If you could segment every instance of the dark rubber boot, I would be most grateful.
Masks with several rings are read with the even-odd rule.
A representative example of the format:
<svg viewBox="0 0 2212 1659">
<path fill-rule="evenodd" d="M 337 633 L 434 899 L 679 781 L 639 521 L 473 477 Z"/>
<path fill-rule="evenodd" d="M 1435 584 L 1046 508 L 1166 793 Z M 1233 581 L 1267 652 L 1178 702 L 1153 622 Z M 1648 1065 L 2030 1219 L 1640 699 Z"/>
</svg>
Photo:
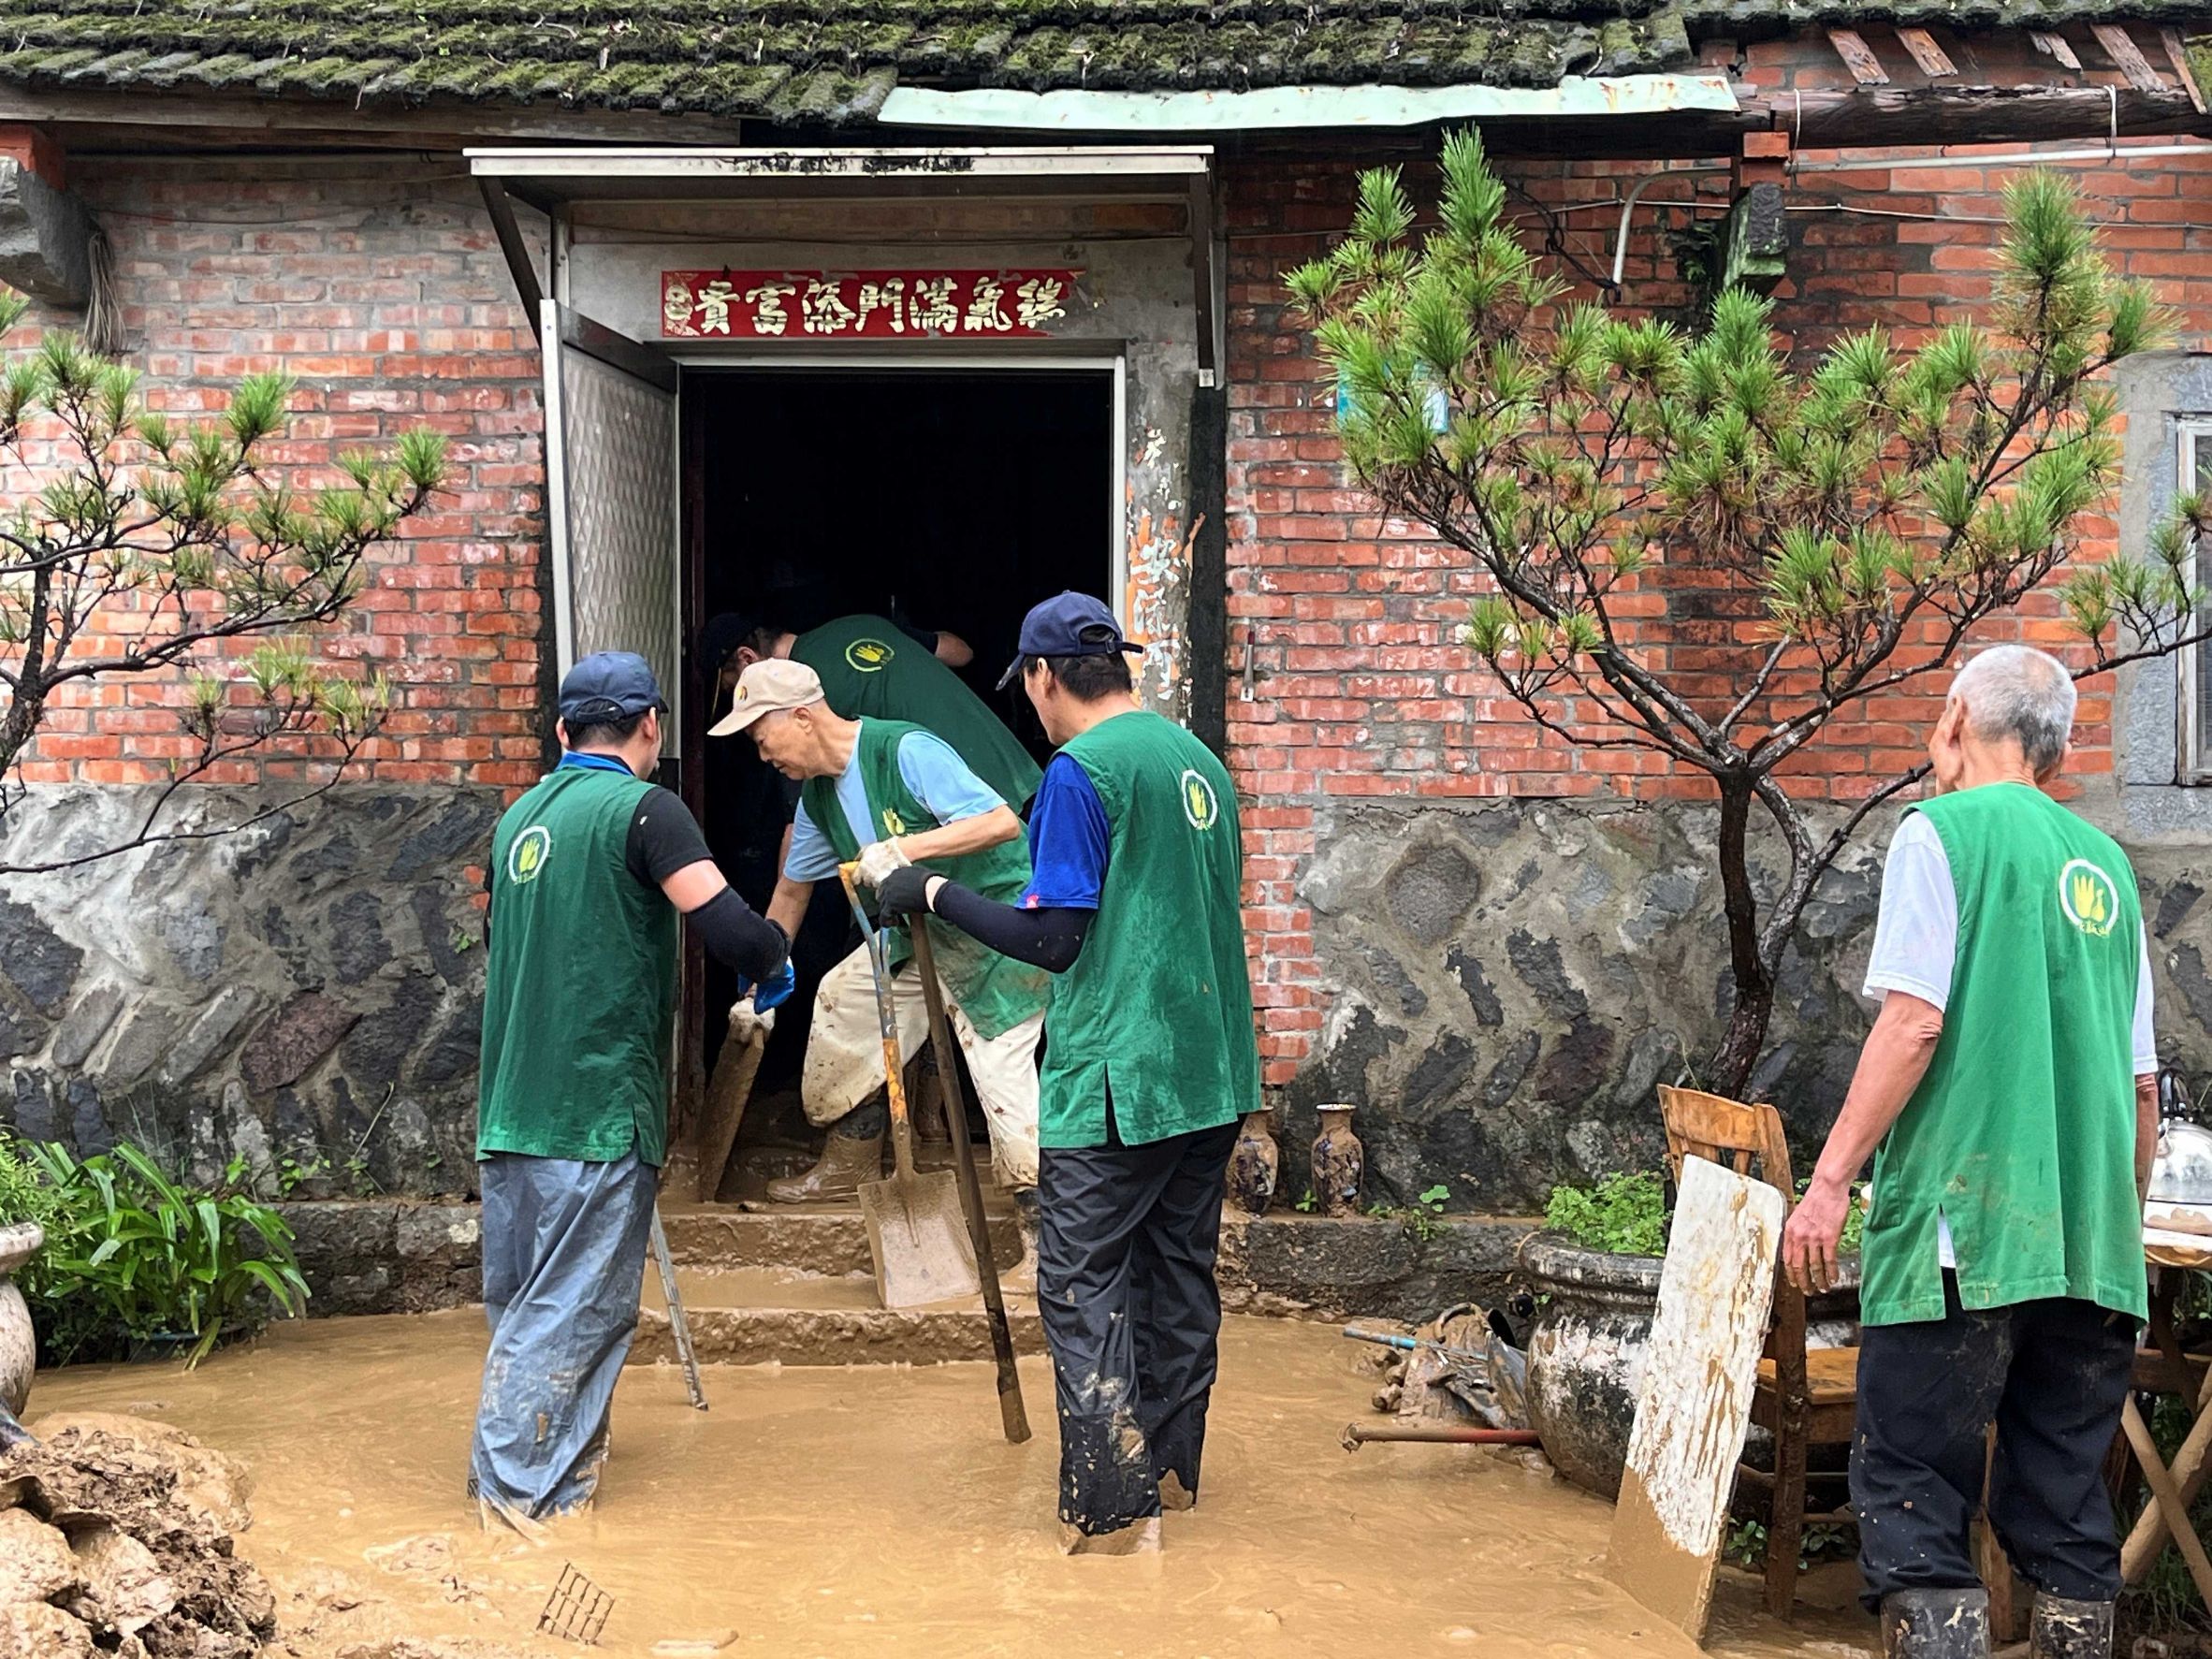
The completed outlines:
<svg viewBox="0 0 2212 1659">
<path fill-rule="evenodd" d="M 1036 1188 L 1017 1188 L 1013 1195 L 1022 1254 L 1017 1262 L 1000 1273 L 1001 1290 L 1003 1294 L 1034 1297 L 1037 1292 L 1039 1208 Z"/>
<path fill-rule="evenodd" d="M 2038 1593 L 2034 1600 L 2030 1630 L 2030 1659 L 2110 1659 L 2114 1647 L 2115 1602 L 2071 1600 Z"/>
<path fill-rule="evenodd" d="M 818 1162 L 805 1173 L 768 1182 L 765 1195 L 775 1203 L 793 1203 L 837 1201 L 854 1198 L 861 1184 L 881 1179 L 884 1134 L 858 1138 L 840 1134 L 833 1128 Z"/>
<path fill-rule="evenodd" d="M 1920 1590 L 1895 1592 L 1884 1597 L 1881 1606 L 1883 1650 L 1885 1659 L 1986 1659 L 1989 1652 L 1988 1594 L 1985 1589 L 1967 1590 Z"/>
</svg>

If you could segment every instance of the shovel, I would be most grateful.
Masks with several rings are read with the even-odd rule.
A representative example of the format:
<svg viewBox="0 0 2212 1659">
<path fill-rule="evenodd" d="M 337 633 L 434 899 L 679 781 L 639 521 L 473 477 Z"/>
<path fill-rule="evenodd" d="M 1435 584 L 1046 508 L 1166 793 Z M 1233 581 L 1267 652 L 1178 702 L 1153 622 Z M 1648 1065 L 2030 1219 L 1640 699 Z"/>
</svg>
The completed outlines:
<svg viewBox="0 0 2212 1659">
<path fill-rule="evenodd" d="M 853 865 L 840 866 L 840 880 L 863 932 L 869 957 L 883 1047 L 895 1171 L 892 1178 L 861 1184 L 858 1192 L 880 1298 L 885 1308 L 900 1308 L 975 1295 L 982 1285 L 954 1173 L 949 1171 L 917 1174 L 912 1163 L 912 1133 L 903 1084 L 903 1070 L 883 939 L 868 923 L 852 882 Z"/>
<path fill-rule="evenodd" d="M 933 1042 L 937 1045 L 939 1072 L 945 1084 L 947 1123 L 954 1152 L 954 1169 L 981 1283 L 993 1346 L 1003 1429 L 1008 1442 L 1018 1445 L 1032 1437 L 1021 1392 L 1011 1331 L 990 1241 L 968 1129 L 966 1099 L 953 1055 L 953 1039 L 936 970 L 930 928 L 925 917 L 915 916 L 910 926 L 917 972 L 921 973 Z"/>
</svg>

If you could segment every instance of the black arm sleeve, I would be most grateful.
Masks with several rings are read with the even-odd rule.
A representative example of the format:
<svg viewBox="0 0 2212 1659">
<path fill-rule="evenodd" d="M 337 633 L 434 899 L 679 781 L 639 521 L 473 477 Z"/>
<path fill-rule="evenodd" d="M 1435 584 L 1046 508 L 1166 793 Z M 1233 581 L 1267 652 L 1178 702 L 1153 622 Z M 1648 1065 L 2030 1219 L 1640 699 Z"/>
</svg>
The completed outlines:
<svg viewBox="0 0 2212 1659">
<path fill-rule="evenodd" d="M 939 636 L 939 632 L 916 627 L 901 618 L 894 618 L 894 621 L 900 631 L 933 655 L 937 651 Z"/>
<path fill-rule="evenodd" d="M 666 789 L 657 787 L 641 795 L 626 840 L 626 865 L 633 878 L 657 889 L 670 874 L 713 857 L 698 824 L 680 798 Z M 685 917 L 712 953 L 725 965 L 753 980 L 763 979 L 779 972 L 788 955 L 789 942 L 779 928 L 754 910 L 728 887 Z"/>
<path fill-rule="evenodd" d="M 788 956 L 789 943 L 780 927 L 749 908 L 734 889 L 724 888 L 707 902 L 684 917 L 711 953 L 725 965 L 754 981 L 765 980 L 780 970 Z"/>
<path fill-rule="evenodd" d="M 999 953 L 1057 974 L 1074 966 L 1096 911 L 1084 909 L 1024 909 L 991 901 L 949 880 L 936 894 L 934 912 Z"/>
</svg>

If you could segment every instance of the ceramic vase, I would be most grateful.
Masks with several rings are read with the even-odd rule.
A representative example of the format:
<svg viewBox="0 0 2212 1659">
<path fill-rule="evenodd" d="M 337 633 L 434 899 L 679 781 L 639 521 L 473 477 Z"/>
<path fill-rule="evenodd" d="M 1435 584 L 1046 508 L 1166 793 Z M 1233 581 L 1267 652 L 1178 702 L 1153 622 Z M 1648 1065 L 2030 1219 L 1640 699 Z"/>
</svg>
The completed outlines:
<svg viewBox="0 0 2212 1659">
<path fill-rule="evenodd" d="M 1313 1190 L 1318 1214 L 1357 1215 L 1364 1164 L 1363 1147 L 1350 1126 L 1354 1108 L 1348 1104 L 1326 1104 L 1317 1108 L 1321 1128 L 1312 1148 Z"/>
<path fill-rule="evenodd" d="M 44 1244 L 42 1230 L 35 1224 L 26 1222 L 0 1227 L 0 1404 L 19 1418 L 26 1407 L 35 1364 L 35 1339 L 31 1318 L 23 1298 L 11 1274 Z"/>
<path fill-rule="evenodd" d="M 1280 1152 L 1273 1132 L 1270 1113 L 1260 1109 L 1244 1115 L 1230 1166 L 1229 1186 L 1231 1201 L 1248 1215 L 1261 1215 L 1268 1209 L 1277 1186 Z"/>
</svg>

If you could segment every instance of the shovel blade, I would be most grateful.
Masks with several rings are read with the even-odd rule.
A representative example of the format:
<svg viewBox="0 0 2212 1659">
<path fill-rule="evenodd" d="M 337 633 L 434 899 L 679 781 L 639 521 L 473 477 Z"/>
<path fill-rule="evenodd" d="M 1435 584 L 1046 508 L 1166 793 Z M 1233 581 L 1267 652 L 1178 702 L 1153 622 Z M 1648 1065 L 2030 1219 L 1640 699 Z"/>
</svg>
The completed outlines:
<svg viewBox="0 0 2212 1659">
<path fill-rule="evenodd" d="M 859 1195 L 881 1302 L 887 1308 L 908 1307 L 980 1294 L 981 1281 L 953 1172 L 944 1171 L 892 1177 L 861 1185 Z"/>
</svg>

